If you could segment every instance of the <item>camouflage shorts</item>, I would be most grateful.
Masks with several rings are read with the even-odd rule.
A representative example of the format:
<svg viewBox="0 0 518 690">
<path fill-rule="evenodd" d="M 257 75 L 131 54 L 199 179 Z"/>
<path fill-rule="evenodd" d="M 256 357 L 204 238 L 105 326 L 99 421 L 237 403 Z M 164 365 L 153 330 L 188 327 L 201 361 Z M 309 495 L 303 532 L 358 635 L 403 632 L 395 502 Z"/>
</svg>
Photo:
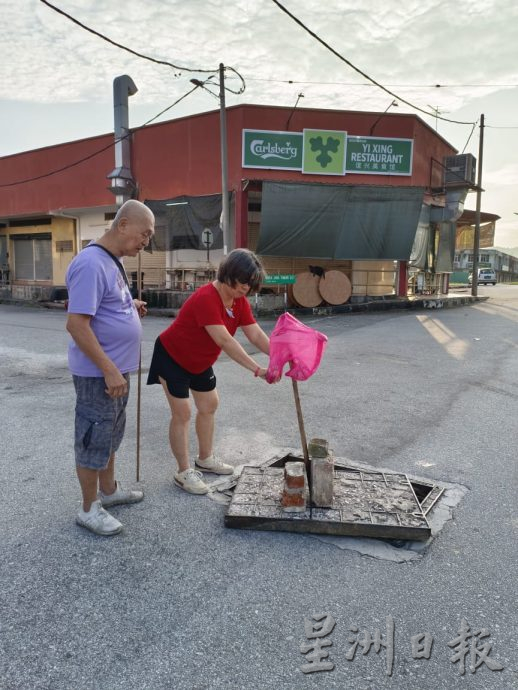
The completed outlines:
<svg viewBox="0 0 518 690">
<path fill-rule="evenodd" d="M 111 454 L 117 451 L 123 438 L 126 421 L 126 408 L 129 392 L 129 374 L 124 374 L 128 385 L 128 394 L 120 398 L 112 398 L 105 393 L 106 384 L 103 377 L 84 377 L 73 375 L 73 380 L 76 392 L 75 425 L 75 461 L 78 466 L 99 471 L 107 467 Z"/>
</svg>

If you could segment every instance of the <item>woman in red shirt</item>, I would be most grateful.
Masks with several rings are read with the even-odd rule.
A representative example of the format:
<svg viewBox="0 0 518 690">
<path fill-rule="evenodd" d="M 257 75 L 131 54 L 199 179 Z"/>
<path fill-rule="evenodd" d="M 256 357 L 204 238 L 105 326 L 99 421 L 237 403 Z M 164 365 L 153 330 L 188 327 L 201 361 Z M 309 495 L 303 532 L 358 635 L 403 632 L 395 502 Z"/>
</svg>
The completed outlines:
<svg viewBox="0 0 518 690">
<path fill-rule="evenodd" d="M 212 366 L 222 351 L 258 378 L 265 379 L 267 368 L 259 366 L 233 336 L 240 326 L 250 342 L 263 353 L 269 355 L 269 338 L 255 321 L 246 295 L 257 291 L 264 279 L 264 269 L 254 253 L 246 249 L 235 249 L 220 264 L 216 280 L 196 290 L 186 301 L 171 325 L 161 333 L 156 341 L 147 384 L 162 383 L 172 414 L 169 432 L 171 450 L 178 463 L 178 470 L 174 476 L 175 483 L 189 493 L 204 494 L 209 490 L 199 470 L 220 474 L 233 474 L 233 467 L 215 458 L 213 453 L 214 419 L 219 400 L 216 388 L 216 380 Z M 190 391 L 196 407 L 196 430 L 199 452 L 195 465 L 198 470 L 191 468 L 189 460 L 189 425 L 191 414 Z"/>
</svg>

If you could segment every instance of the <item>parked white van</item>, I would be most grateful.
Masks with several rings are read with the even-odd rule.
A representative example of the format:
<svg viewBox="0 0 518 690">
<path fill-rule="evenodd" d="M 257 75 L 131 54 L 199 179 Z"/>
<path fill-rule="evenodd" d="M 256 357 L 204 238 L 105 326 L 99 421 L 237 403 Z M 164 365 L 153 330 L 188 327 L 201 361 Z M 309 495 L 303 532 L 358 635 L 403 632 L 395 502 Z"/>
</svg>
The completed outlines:
<svg viewBox="0 0 518 690">
<path fill-rule="evenodd" d="M 478 270 L 478 284 L 489 284 L 496 285 L 497 281 L 495 270 L 482 268 Z M 468 283 L 472 285 L 472 274 L 470 274 L 468 279 Z"/>
</svg>

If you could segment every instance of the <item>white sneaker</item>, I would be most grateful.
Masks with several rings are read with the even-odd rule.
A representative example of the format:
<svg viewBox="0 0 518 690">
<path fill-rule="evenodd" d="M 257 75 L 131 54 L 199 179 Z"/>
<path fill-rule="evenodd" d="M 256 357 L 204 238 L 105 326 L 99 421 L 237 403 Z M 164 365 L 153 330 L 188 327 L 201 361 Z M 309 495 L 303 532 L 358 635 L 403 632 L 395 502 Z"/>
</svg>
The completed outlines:
<svg viewBox="0 0 518 690">
<path fill-rule="evenodd" d="M 123 489 L 122 485 L 116 480 L 116 490 L 111 494 L 106 495 L 101 491 L 98 492 L 98 497 L 100 500 L 103 507 L 108 507 L 116 505 L 137 503 L 143 500 L 144 494 L 142 490 L 137 490 Z"/>
<path fill-rule="evenodd" d="M 123 525 L 102 507 L 100 500 L 92 502 L 89 512 L 85 512 L 82 508 L 76 517 L 76 524 L 82 526 L 96 534 L 103 536 L 111 536 L 122 532 Z"/>
<path fill-rule="evenodd" d="M 203 482 L 201 473 L 192 468 L 188 468 L 187 470 L 175 473 L 174 478 L 175 483 L 187 492 L 200 495 L 208 493 L 209 488 L 205 482 Z"/>
<path fill-rule="evenodd" d="M 230 465 L 224 463 L 219 460 L 213 454 L 207 458 L 203 460 L 197 459 L 195 462 L 196 467 L 203 471 L 207 472 L 211 472 L 215 474 L 222 475 L 228 475 L 234 473 L 234 468 Z"/>
</svg>

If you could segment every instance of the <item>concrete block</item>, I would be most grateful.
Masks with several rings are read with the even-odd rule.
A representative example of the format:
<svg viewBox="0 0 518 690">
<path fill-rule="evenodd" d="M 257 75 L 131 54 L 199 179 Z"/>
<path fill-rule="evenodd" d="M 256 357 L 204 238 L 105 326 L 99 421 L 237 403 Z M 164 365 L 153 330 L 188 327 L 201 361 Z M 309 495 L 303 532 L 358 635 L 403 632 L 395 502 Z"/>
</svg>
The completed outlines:
<svg viewBox="0 0 518 690">
<path fill-rule="evenodd" d="M 308 453 L 311 458 L 324 458 L 328 456 L 329 449 L 327 440 L 318 438 L 314 438 L 309 441 L 308 446 Z"/>
<path fill-rule="evenodd" d="M 331 507 L 333 502 L 334 465 L 334 459 L 332 455 L 328 455 L 324 458 L 320 457 L 311 457 L 311 498 L 313 506 L 324 507 Z"/>
</svg>

